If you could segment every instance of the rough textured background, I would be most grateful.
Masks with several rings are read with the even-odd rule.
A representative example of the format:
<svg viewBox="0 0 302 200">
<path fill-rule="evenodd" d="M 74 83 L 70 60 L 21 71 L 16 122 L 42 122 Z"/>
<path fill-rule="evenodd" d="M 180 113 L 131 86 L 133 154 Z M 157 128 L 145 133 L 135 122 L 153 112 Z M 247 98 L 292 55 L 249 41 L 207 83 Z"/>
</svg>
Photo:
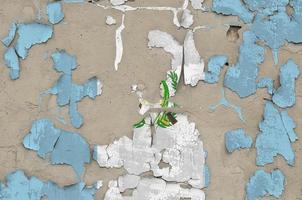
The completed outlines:
<svg viewBox="0 0 302 200">
<path fill-rule="evenodd" d="M 79 110 L 84 116 L 84 126 L 78 130 L 91 144 L 107 144 L 124 135 L 132 136 L 132 124 L 140 118 L 137 112 L 138 102 L 135 94 L 130 93 L 130 85 L 137 83 L 145 84 L 146 88 L 144 92 L 146 99 L 154 102 L 159 100 L 159 83 L 165 76 L 166 71 L 170 68 L 170 56 L 161 49 L 147 49 L 147 32 L 153 29 L 158 29 L 169 33 L 176 37 L 179 41 L 183 41 L 186 29 L 179 29 L 172 24 L 172 12 L 145 11 L 127 12 L 125 19 L 125 29 L 123 33 L 124 49 L 124 55 L 118 71 L 114 71 L 115 45 L 115 29 L 119 26 L 122 14 L 115 10 L 104 10 L 91 4 L 64 4 L 65 20 L 54 27 L 54 36 L 47 44 L 37 45 L 30 49 L 28 58 L 21 62 L 21 77 L 16 81 L 11 81 L 8 75 L 9 71 L 5 66 L 3 59 L 0 59 L 0 136 L 0 178 L 2 182 L 9 172 L 18 169 L 24 169 L 27 175 L 36 176 L 44 180 L 51 179 L 62 185 L 74 183 L 76 178 L 72 168 L 68 166 L 52 166 L 46 161 L 39 158 L 34 151 L 25 150 L 21 143 L 23 138 L 29 130 L 34 119 L 45 117 L 52 118 L 58 127 L 69 130 L 74 130 L 69 123 L 66 108 L 57 110 L 54 96 L 46 97 L 39 104 L 39 94 L 52 86 L 59 76 L 52 68 L 52 62 L 50 58 L 45 59 L 45 54 L 50 55 L 56 48 L 65 49 L 71 54 L 77 55 L 79 67 L 74 72 L 74 80 L 79 83 L 83 83 L 89 78 L 96 75 L 103 81 L 103 94 L 94 101 L 86 98 L 79 104 Z M 248 179 L 257 168 L 255 164 L 255 148 L 235 152 L 227 155 L 224 145 L 224 133 L 229 130 L 237 128 L 244 128 L 254 139 L 258 132 L 258 124 L 262 118 L 264 98 L 270 98 L 265 89 L 258 90 L 256 94 L 242 100 L 235 94 L 226 89 L 226 97 L 233 103 L 242 107 L 246 122 L 242 123 L 234 112 L 228 108 L 220 107 L 214 112 L 209 109 L 210 105 L 218 102 L 221 97 L 222 78 L 218 84 L 211 85 L 200 82 L 197 87 L 185 86 L 181 83 L 177 93 L 173 100 L 183 106 L 191 121 L 196 123 L 209 156 L 207 160 L 212 174 L 210 187 L 205 190 L 209 200 L 239 200 L 245 198 L 245 185 Z M 210 25 L 214 27 L 210 30 L 198 30 L 194 35 L 196 45 L 202 57 L 206 60 L 213 54 L 228 54 L 230 64 L 235 64 L 244 26 L 239 32 L 239 39 L 235 41 L 233 36 L 227 37 L 228 27 L 222 24 L 237 22 L 237 17 L 226 17 L 199 11 L 193 11 L 195 21 L 193 26 L 202 25 Z M 278 157 L 273 164 L 267 165 L 264 169 L 268 170 L 279 168 L 283 171 L 286 177 L 286 186 L 282 199 L 291 200 L 302 200 L 302 142 L 299 140 L 292 145 L 296 158 L 295 168 L 287 166 L 283 158 Z M 0 8 L 0 38 L 4 37 L 12 21 L 23 22 L 30 22 L 34 20 L 37 12 L 37 1 L 25 0 L 2 0 Z M 118 177 L 124 171 L 115 169 L 101 169 L 94 160 L 90 165 L 86 165 L 85 181 L 90 184 L 102 178 L 106 186 L 108 180 Z M 288 111 L 297 124 L 296 130 L 298 137 L 302 138 L 302 120 L 301 116 L 302 108 L 302 77 L 297 80 L 297 105 Z M 283 63 L 290 57 L 294 59 L 296 63 L 302 66 L 301 45 L 287 45 L 280 50 L 279 63 Z M 271 50 L 267 48 L 265 62 L 261 65 L 259 75 L 270 75 L 273 79 L 277 79 L 280 66 L 273 66 Z M 128 5 L 149 6 L 168 6 L 179 7 L 183 4 L 181 0 L 136 0 Z M 108 14 L 117 19 L 117 26 L 105 26 L 105 18 Z M 66 118 L 67 125 L 60 123 L 56 117 L 59 112 Z M 101 199 L 107 187 L 103 187 L 97 194 L 97 199 Z M 4 46 L 0 44 L 0 53 L 2 56 L 5 50 Z M 206 0 L 205 4 L 210 6 L 212 1 Z M 39 1 L 42 6 L 47 1 Z"/>
</svg>

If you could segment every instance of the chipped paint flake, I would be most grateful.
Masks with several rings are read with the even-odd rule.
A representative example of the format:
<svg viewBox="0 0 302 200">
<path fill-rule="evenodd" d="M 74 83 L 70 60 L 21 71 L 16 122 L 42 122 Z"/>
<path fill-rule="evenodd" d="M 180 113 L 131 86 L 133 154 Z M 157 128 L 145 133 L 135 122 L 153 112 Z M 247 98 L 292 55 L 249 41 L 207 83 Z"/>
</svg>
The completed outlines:
<svg viewBox="0 0 302 200">
<path fill-rule="evenodd" d="M 124 29 L 125 28 L 124 23 L 125 14 L 122 15 L 122 20 L 121 25 L 117 28 L 115 37 L 116 41 L 116 55 L 114 64 L 115 70 L 118 70 L 118 66 L 120 63 L 122 59 L 123 53 L 123 45 L 122 36 L 122 32 Z"/>
<path fill-rule="evenodd" d="M 111 16 L 107 16 L 106 19 L 106 24 L 109 25 L 115 25 L 116 24 L 116 20 Z"/>
<path fill-rule="evenodd" d="M 83 119 L 82 115 L 78 112 L 77 107 L 77 103 L 83 99 L 83 98 L 88 97 L 94 99 L 102 93 L 102 85 L 100 81 L 95 77 L 90 78 L 87 82 L 82 85 L 75 84 L 72 80 L 72 74 L 73 70 L 75 70 L 77 66 L 76 57 L 70 55 L 64 50 L 60 50 L 52 54 L 52 58 L 54 65 L 54 69 L 58 72 L 63 73 L 53 87 L 46 91 L 46 94 L 50 94 L 57 95 L 57 104 L 60 106 L 64 106 L 69 105 L 69 115 L 71 120 L 71 124 L 76 128 L 80 128 L 83 123 Z"/>
<path fill-rule="evenodd" d="M 280 85 L 281 85 L 274 93 L 272 99 L 275 104 L 282 108 L 292 107 L 295 104 L 296 100 L 296 94 L 295 90 L 296 80 L 299 76 L 300 74 L 300 70 L 296 63 L 293 60 L 289 59 L 285 64 L 281 66 L 280 71 Z"/>
<path fill-rule="evenodd" d="M 225 97 L 225 93 L 223 88 L 222 87 L 221 92 L 222 96 L 220 101 L 219 103 L 215 105 L 211 105 L 210 108 L 210 109 L 214 111 L 221 105 L 227 107 L 228 107 L 234 110 L 234 113 L 235 111 L 242 122 L 245 122 L 244 116 L 243 116 L 241 107 L 231 104 Z"/>
<path fill-rule="evenodd" d="M 37 151 L 37 154 L 42 158 L 46 159 L 46 155 L 50 154 L 51 158 L 52 164 L 66 164 L 71 165 L 77 174 L 79 179 L 84 172 L 84 163 L 90 163 L 90 153 L 89 146 L 83 137 L 76 133 L 69 132 L 55 127 L 52 121 L 45 119 L 41 119 L 33 122 L 32 127 L 30 131 L 23 140 L 23 144 L 25 148 Z"/>
<path fill-rule="evenodd" d="M 124 3 L 128 1 L 126 0 L 110 0 L 110 3 L 114 6 L 116 6 L 124 4 Z"/>
<path fill-rule="evenodd" d="M 224 78 L 224 86 L 225 86 L 235 92 L 241 97 L 246 97 L 255 93 L 257 88 L 256 80 L 258 75 L 258 65 L 264 61 L 264 52 L 265 52 L 264 48 L 256 44 L 256 36 L 251 32 L 243 32 L 243 42 L 240 47 L 239 57 L 236 64 L 228 68 Z"/>
<path fill-rule="evenodd" d="M 208 70 L 209 71 L 205 72 L 205 76 L 204 81 L 211 84 L 216 83 L 219 81 L 219 76 L 223 67 L 227 63 L 228 57 L 223 55 L 215 55 L 210 57 L 208 63 Z"/>
<path fill-rule="evenodd" d="M 278 154 L 284 157 L 289 165 L 294 165 L 295 157 L 294 153 L 292 149 L 291 144 L 293 142 L 297 139 L 297 135 L 294 131 L 296 125 L 292 119 L 288 116 L 287 111 L 280 112 L 274 107 L 272 103 L 266 102 L 264 109 L 264 119 L 259 124 L 260 133 L 257 135 L 256 142 L 257 155 L 256 160 L 256 164 L 259 166 L 263 166 L 266 164 L 273 163 L 274 157 L 278 155 Z"/>
<path fill-rule="evenodd" d="M 17 25 L 16 23 L 12 23 L 9 29 L 9 32 L 7 36 L 1 40 L 3 44 L 7 47 L 9 46 L 14 39 L 16 34 L 17 29 Z"/>
<path fill-rule="evenodd" d="M 31 23 L 27 24 L 18 24 L 18 28 L 17 32 L 19 36 L 15 48 L 18 55 L 20 57 L 24 60 L 27 56 L 28 54 L 28 49 L 30 49 L 33 45 L 43 43 L 47 41 L 52 37 L 53 31 L 53 30 L 52 26 L 44 24 L 34 23 Z"/>
<path fill-rule="evenodd" d="M 250 177 L 249 181 L 246 186 L 246 191 L 247 195 L 246 199 L 249 200 L 258 200 L 262 197 L 267 196 L 265 195 L 270 195 L 276 198 L 280 198 L 284 190 L 284 188 L 285 178 L 283 174 L 280 170 L 276 169 L 277 170 L 274 170 L 270 173 L 266 173 L 265 171 L 261 170 L 257 170 L 254 175 Z"/>
<path fill-rule="evenodd" d="M 64 13 L 62 11 L 62 7 L 61 2 L 52 2 L 47 5 L 47 13 L 49 22 L 53 24 L 56 24 L 63 20 L 64 16 Z"/>
<path fill-rule="evenodd" d="M 225 145 L 228 152 L 231 153 L 236 150 L 239 149 L 249 148 L 251 147 L 253 142 L 251 137 L 245 133 L 246 132 L 242 129 L 237 129 L 235 130 L 229 131 L 225 133 Z"/>
<path fill-rule="evenodd" d="M 186 85 L 196 86 L 199 80 L 204 80 L 205 76 L 204 71 L 204 61 L 200 56 L 195 46 L 194 37 L 193 38 L 193 33 L 191 30 L 187 32 L 184 42 L 184 81 Z"/>
<path fill-rule="evenodd" d="M 6 65 L 10 70 L 10 78 L 13 80 L 18 79 L 19 77 L 20 72 L 19 59 L 16 53 L 14 48 L 8 48 L 5 53 L 4 56 L 4 60 Z"/>
</svg>

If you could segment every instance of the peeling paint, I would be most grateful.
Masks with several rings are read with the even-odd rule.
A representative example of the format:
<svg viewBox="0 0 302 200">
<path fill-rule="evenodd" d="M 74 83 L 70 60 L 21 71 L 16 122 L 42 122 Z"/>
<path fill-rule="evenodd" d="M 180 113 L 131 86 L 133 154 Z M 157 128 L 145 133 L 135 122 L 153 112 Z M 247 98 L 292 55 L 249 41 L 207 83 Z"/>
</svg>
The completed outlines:
<svg viewBox="0 0 302 200">
<path fill-rule="evenodd" d="M 9 32 L 7 36 L 1 40 L 3 44 L 7 47 L 11 44 L 15 37 L 17 29 L 17 25 L 16 23 L 12 23 L 9 29 Z"/>
<path fill-rule="evenodd" d="M 55 183 L 51 181 L 43 182 L 35 176 L 28 178 L 22 170 L 18 170 L 11 173 L 6 177 L 8 183 L 0 183 L 0 200 L 40 200 L 45 198 L 48 200 L 94 200 L 94 195 L 97 189 L 95 186 L 88 187 L 82 182 L 73 185 L 65 186 L 62 188 Z"/>
<path fill-rule="evenodd" d="M 204 1 L 205 0 L 190 0 L 192 7 L 197 10 L 201 10 L 204 11 L 205 9 L 202 4 Z"/>
<path fill-rule="evenodd" d="M 242 21 L 246 23 L 251 23 L 254 17 L 253 13 L 248 10 L 243 4 L 241 0 L 213 0 L 212 9 L 215 12 L 220 14 L 229 15 L 239 16 Z"/>
<path fill-rule="evenodd" d="M 225 97 L 225 93 L 223 87 L 221 90 L 221 95 L 222 95 L 221 99 L 219 103 L 215 105 L 211 105 L 210 108 L 213 112 L 214 111 L 218 108 L 217 107 L 221 106 L 221 105 L 234 110 L 234 112 L 236 112 L 239 118 L 242 122 L 246 122 L 245 121 L 242 111 L 241 107 L 231 104 Z"/>
<path fill-rule="evenodd" d="M 297 139 L 296 133 L 294 131 L 296 125 L 292 118 L 288 116 L 287 111 L 280 112 L 274 107 L 272 103 L 266 101 L 264 109 L 264 119 L 259 124 L 260 133 L 257 135 L 256 142 L 257 155 L 256 160 L 256 164 L 259 166 L 263 166 L 266 164 L 273 163 L 274 157 L 278 155 L 278 154 L 284 157 L 289 165 L 294 165 L 295 157 L 294 153 L 292 149 L 291 144 L 293 142 Z"/>
<path fill-rule="evenodd" d="M 296 94 L 295 90 L 296 80 L 299 76 L 300 75 L 300 71 L 298 66 L 293 60 L 289 59 L 285 64 L 281 66 L 280 71 L 280 85 L 281 85 L 274 93 L 272 99 L 275 104 L 282 108 L 292 107 L 295 104 L 296 100 Z"/>
<path fill-rule="evenodd" d="M 243 42 L 240 47 L 240 51 L 238 60 L 236 64 L 229 67 L 225 75 L 224 80 L 224 86 L 225 86 L 235 92 L 241 97 L 246 97 L 255 93 L 257 87 L 256 83 L 256 79 L 258 74 L 258 65 L 264 61 L 264 48 L 256 44 L 256 37 L 253 33 L 248 31 L 243 33 Z"/>
<path fill-rule="evenodd" d="M 157 30 L 153 30 L 149 32 L 148 37 L 149 42 L 148 43 L 148 47 L 151 48 L 151 47 L 156 48 L 163 48 L 164 50 L 172 55 L 171 64 L 171 68 L 172 69 L 167 72 L 167 79 L 164 83 L 163 81 L 161 85 L 162 90 L 161 95 L 164 96 L 163 89 L 164 87 L 168 87 L 168 94 L 167 94 L 169 97 L 174 96 L 176 91 L 179 80 L 180 80 L 182 64 L 183 60 L 183 46 L 178 43 L 170 34 Z"/>
<path fill-rule="evenodd" d="M 228 152 L 231 153 L 238 149 L 250 148 L 251 147 L 253 142 L 251 137 L 245 133 L 246 132 L 242 129 L 238 129 L 230 131 L 229 131 L 225 133 L 225 145 Z"/>
<path fill-rule="evenodd" d="M 61 2 L 51 2 L 53 3 L 48 3 L 47 6 L 47 13 L 49 22 L 53 24 L 56 24 L 63 20 L 64 16 L 64 13 L 62 11 L 62 7 Z"/>
<path fill-rule="evenodd" d="M 10 70 L 10 78 L 13 80 L 18 79 L 19 77 L 20 72 L 19 59 L 14 48 L 8 48 L 5 53 L 4 56 L 4 60 L 6 65 Z"/>
<path fill-rule="evenodd" d="M 77 174 L 79 179 L 84 172 L 85 169 L 84 166 L 85 163 L 90 163 L 90 153 L 89 146 L 83 137 L 76 133 L 69 132 L 61 129 L 56 128 L 51 120 L 45 119 L 41 119 L 33 122 L 30 132 L 24 137 L 23 142 L 24 147 L 32 150 L 37 151 L 37 153 L 41 158 L 46 159 L 46 155 L 50 154 L 52 164 L 66 164 L 71 165 Z"/>
<path fill-rule="evenodd" d="M 18 55 L 20 57 L 23 59 L 27 58 L 28 53 L 28 49 L 32 47 L 33 45 L 43 43 L 47 41 L 52 37 L 53 31 L 52 26 L 51 26 L 44 24 L 34 23 L 31 23 L 27 24 L 18 24 L 18 28 L 17 32 L 19 36 L 15 48 Z"/>
<path fill-rule="evenodd" d="M 102 93 L 102 85 L 100 81 L 95 77 L 90 78 L 87 82 L 82 85 L 75 84 L 72 80 L 72 71 L 76 69 L 77 65 L 76 57 L 70 55 L 64 50 L 60 50 L 52 54 L 52 58 L 54 65 L 54 69 L 58 72 L 63 73 L 53 87 L 46 91 L 46 95 L 47 94 L 57 95 L 57 104 L 60 106 L 64 106 L 69 105 L 69 115 L 71 120 L 71 124 L 76 128 L 80 128 L 83 124 L 83 119 L 82 115 L 78 112 L 77 107 L 77 103 L 87 96 L 92 99 L 94 99 Z"/>
<path fill-rule="evenodd" d="M 277 170 L 274 170 L 270 173 L 266 173 L 265 171 L 261 170 L 257 170 L 253 176 L 250 179 L 246 186 L 246 191 L 247 195 L 246 199 L 249 200 L 258 200 L 262 197 L 267 196 L 265 195 L 270 195 L 276 198 L 280 198 L 284 190 L 284 188 L 285 178 L 283 174 L 280 170 L 276 169 Z"/>
<path fill-rule="evenodd" d="M 166 183 L 164 180 L 156 178 L 142 178 L 139 182 L 137 187 L 133 190 L 132 196 L 123 196 L 118 189 L 118 185 L 117 181 L 110 181 L 108 185 L 109 189 L 106 193 L 104 200 L 124 200 L 128 199 L 135 200 L 149 199 L 156 200 L 178 200 L 186 198 L 189 198 L 193 200 L 205 200 L 205 195 L 203 191 L 194 188 L 190 189 L 186 189 L 182 188 L 180 184 Z"/>
<path fill-rule="evenodd" d="M 228 61 L 228 57 L 223 55 L 214 55 L 209 58 L 208 65 L 208 70 L 209 71 L 205 72 L 205 76 L 204 81 L 211 84 L 216 83 L 219 81 L 219 77 L 222 69 L 227 62 Z"/>
<path fill-rule="evenodd" d="M 115 25 L 116 24 L 116 20 L 111 16 L 107 16 L 106 19 L 106 24 L 109 25 Z"/>
<path fill-rule="evenodd" d="M 187 85 L 196 86 L 198 82 L 198 81 L 203 80 L 205 79 L 204 66 L 204 60 L 200 57 L 199 53 L 196 48 L 193 36 L 193 31 L 188 31 L 185 38 L 184 43 L 184 83 Z"/>
<path fill-rule="evenodd" d="M 116 41 L 116 55 L 114 64 L 115 70 L 118 70 L 118 66 L 120 63 L 122 59 L 123 53 L 123 46 L 122 35 L 122 31 L 123 31 L 125 27 L 124 24 L 124 20 L 125 16 L 123 13 L 122 18 L 122 20 L 121 25 L 117 28 L 115 37 Z"/>
<path fill-rule="evenodd" d="M 182 14 L 182 16 L 180 26 L 185 27 L 183 28 L 188 28 L 192 25 L 194 21 L 193 20 L 193 15 L 192 15 L 190 10 L 186 9 L 185 9 Z"/>
<path fill-rule="evenodd" d="M 267 90 L 268 94 L 272 95 L 274 93 L 275 89 L 274 90 L 273 80 L 271 78 L 267 77 L 263 77 L 258 81 L 257 86 L 257 88 L 267 88 Z"/>
</svg>

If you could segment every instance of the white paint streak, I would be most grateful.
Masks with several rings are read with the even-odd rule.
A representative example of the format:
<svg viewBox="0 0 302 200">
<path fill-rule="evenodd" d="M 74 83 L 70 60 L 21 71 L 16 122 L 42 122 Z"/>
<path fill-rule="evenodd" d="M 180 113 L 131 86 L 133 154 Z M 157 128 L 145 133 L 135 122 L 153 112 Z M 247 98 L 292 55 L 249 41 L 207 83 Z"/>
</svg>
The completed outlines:
<svg viewBox="0 0 302 200">
<path fill-rule="evenodd" d="M 122 15 L 122 20 L 121 25 L 117 28 L 116 33 L 116 37 L 115 35 L 116 41 L 116 55 L 114 64 L 115 70 L 118 70 L 118 66 L 120 63 L 122 59 L 123 51 L 123 45 L 122 36 L 122 32 L 124 29 L 125 28 L 124 23 L 125 14 Z"/>
<path fill-rule="evenodd" d="M 193 23 L 194 22 L 193 19 L 193 15 L 192 15 L 190 10 L 186 9 L 183 11 L 181 22 L 181 24 L 180 25 L 185 28 L 189 28 Z"/>
</svg>

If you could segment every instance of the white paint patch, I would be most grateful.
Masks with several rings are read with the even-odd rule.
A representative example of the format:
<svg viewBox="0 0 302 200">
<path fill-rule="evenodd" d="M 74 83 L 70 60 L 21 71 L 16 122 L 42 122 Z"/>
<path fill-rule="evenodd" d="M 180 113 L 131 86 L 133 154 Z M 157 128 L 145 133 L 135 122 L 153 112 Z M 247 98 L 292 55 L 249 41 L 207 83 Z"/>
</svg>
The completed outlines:
<svg viewBox="0 0 302 200">
<path fill-rule="evenodd" d="M 205 11 L 205 7 L 204 9 L 202 2 L 203 4 L 204 0 L 190 0 L 191 2 L 192 7 L 197 10 L 200 10 Z"/>
<path fill-rule="evenodd" d="M 194 22 L 193 19 L 193 15 L 192 15 L 190 10 L 186 9 L 183 11 L 181 22 L 181 24 L 180 25 L 185 28 L 189 28 L 193 23 Z"/>
<path fill-rule="evenodd" d="M 149 48 L 155 47 L 156 48 L 162 48 L 167 52 L 171 54 L 172 54 L 171 64 L 171 68 L 172 69 L 167 72 L 167 81 L 166 81 L 169 88 L 169 94 L 170 96 L 174 96 L 176 91 L 172 84 L 173 82 L 170 75 L 168 74 L 176 72 L 177 76 L 177 83 L 178 83 L 180 79 L 182 66 L 183 58 L 183 46 L 178 43 L 170 34 L 157 30 L 153 30 L 149 32 L 148 37 L 149 40 L 148 45 Z M 163 96 L 163 92 L 161 92 L 162 97 Z"/>
<path fill-rule="evenodd" d="M 101 95 L 102 93 L 102 89 L 103 85 L 100 80 L 97 80 L 97 95 Z"/>
<path fill-rule="evenodd" d="M 201 58 L 195 46 L 195 44 L 193 36 L 193 31 L 189 30 L 185 38 L 184 45 L 184 81 L 186 85 L 196 86 L 199 80 L 204 80 L 205 76 L 204 69 L 204 62 Z"/>
<path fill-rule="evenodd" d="M 116 24 L 116 20 L 111 16 L 107 16 L 106 19 L 106 24 L 109 25 L 115 25 Z"/>
<path fill-rule="evenodd" d="M 114 6 L 120 5 L 124 4 L 127 0 L 110 0 L 110 3 Z"/>
<path fill-rule="evenodd" d="M 111 181 L 111 184 L 109 185 L 109 189 L 106 193 L 104 200 L 178 200 L 186 198 L 190 198 L 192 200 L 205 200 L 205 195 L 203 191 L 194 188 L 190 189 L 186 189 L 182 188 L 180 184 L 167 183 L 163 180 L 158 178 L 143 178 L 140 179 L 136 188 L 133 192 L 131 196 L 123 196 L 119 191 L 118 185 L 117 181 Z"/>
<path fill-rule="evenodd" d="M 116 33 L 116 37 L 115 35 L 116 41 L 116 55 L 114 64 L 115 70 L 118 70 L 118 66 L 120 63 L 122 59 L 123 51 L 123 45 L 122 36 L 122 32 L 124 29 L 125 28 L 124 23 L 125 14 L 122 15 L 122 20 L 121 25 L 117 28 Z"/>
</svg>

